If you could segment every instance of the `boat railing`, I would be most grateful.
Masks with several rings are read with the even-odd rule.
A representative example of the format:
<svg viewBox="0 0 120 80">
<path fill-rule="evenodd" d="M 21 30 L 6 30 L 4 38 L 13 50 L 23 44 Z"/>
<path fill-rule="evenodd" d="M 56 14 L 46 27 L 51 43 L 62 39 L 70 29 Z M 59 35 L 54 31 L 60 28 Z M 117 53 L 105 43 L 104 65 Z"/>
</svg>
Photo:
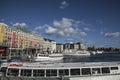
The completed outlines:
<svg viewBox="0 0 120 80">
<path fill-rule="evenodd" d="M 5 75 L 9 76 L 13 76 L 26 77 L 58 77 L 62 76 L 67 77 L 78 76 L 82 77 L 80 76 L 88 76 L 103 75 L 111 75 L 120 74 L 120 67 L 116 65 L 100 66 L 99 65 L 97 66 L 89 67 L 91 66 L 75 67 L 62 67 L 56 68 L 58 67 L 54 68 L 56 67 L 50 68 L 44 68 L 44 66 L 40 66 L 40 69 L 39 67 L 33 68 L 35 67 L 31 67 L 27 66 L 29 67 L 27 68 L 28 67 L 24 68 L 26 66 L 19 68 L 21 67 L 14 67 L 14 64 L 12 68 L 12 66 L 9 66 L 7 69 L 7 74 Z"/>
</svg>

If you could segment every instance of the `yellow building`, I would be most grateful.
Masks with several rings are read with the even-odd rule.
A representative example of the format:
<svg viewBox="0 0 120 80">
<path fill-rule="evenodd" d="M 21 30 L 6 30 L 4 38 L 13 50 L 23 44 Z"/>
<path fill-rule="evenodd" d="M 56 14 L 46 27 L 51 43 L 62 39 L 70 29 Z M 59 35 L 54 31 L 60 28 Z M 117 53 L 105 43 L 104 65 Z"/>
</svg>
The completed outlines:
<svg viewBox="0 0 120 80">
<path fill-rule="evenodd" d="M 24 32 L 21 30 L 17 29 L 13 27 L 10 27 L 2 23 L 0 23 L 0 58 L 4 56 L 2 55 L 6 55 L 3 57 L 9 57 L 18 55 L 27 54 L 32 54 L 36 52 L 36 48 L 38 50 L 40 50 L 43 46 L 44 41 L 42 37 L 31 33 Z"/>
</svg>

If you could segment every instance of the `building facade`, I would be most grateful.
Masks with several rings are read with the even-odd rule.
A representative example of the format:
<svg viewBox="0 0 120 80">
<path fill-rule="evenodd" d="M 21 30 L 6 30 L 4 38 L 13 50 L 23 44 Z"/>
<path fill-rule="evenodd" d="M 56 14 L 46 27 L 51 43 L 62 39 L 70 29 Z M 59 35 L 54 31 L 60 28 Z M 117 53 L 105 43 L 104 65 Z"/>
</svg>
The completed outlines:
<svg viewBox="0 0 120 80">
<path fill-rule="evenodd" d="M 10 27 L 3 23 L 0 23 L 0 57 L 3 58 L 3 56 L 7 58 L 13 56 L 26 54 L 35 53 L 35 51 L 40 50 L 42 48 L 44 41 L 42 37 L 31 33 L 23 32 L 22 30 L 14 28 L 15 27 Z"/>
<path fill-rule="evenodd" d="M 78 50 L 82 50 L 86 49 L 84 45 L 85 44 L 79 43 L 81 42 L 76 43 L 68 42 L 70 43 L 61 44 L 57 44 L 56 47 L 56 51 L 59 52 L 63 52 L 65 50 L 73 50 L 77 51 Z"/>
<path fill-rule="evenodd" d="M 56 42 L 55 41 L 50 39 L 44 38 L 43 51 L 47 51 L 56 52 Z"/>
<path fill-rule="evenodd" d="M 63 44 L 59 44 L 61 43 L 57 44 L 56 45 L 56 52 L 63 52 Z"/>
</svg>

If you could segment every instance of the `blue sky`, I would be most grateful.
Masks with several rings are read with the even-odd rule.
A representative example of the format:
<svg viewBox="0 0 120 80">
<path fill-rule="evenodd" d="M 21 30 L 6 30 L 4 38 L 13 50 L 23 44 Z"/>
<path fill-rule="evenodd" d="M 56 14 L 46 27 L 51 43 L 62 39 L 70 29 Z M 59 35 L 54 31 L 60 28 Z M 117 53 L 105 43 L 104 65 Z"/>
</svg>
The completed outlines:
<svg viewBox="0 0 120 80">
<path fill-rule="evenodd" d="M 116 47 L 120 48 L 120 0 L 0 0 L 0 22 L 4 22 L 10 26 L 19 27 L 27 27 L 31 32 L 42 36 L 43 37 L 55 40 L 57 43 L 74 42 L 81 42 L 85 44 L 87 46 L 91 46 L 95 45 L 97 47 Z"/>
</svg>

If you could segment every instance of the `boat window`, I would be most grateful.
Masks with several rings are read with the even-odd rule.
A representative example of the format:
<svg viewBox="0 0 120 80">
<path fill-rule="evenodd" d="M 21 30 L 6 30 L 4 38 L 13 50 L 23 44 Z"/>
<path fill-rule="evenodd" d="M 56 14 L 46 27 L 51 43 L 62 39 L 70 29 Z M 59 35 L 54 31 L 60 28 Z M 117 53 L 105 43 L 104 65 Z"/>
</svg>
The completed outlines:
<svg viewBox="0 0 120 80">
<path fill-rule="evenodd" d="M 80 75 L 80 69 L 71 69 L 70 71 L 71 75 Z"/>
<path fill-rule="evenodd" d="M 102 69 L 102 73 L 105 74 L 106 73 L 110 73 L 109 67 L 103 67 Z"/>
<path fill-rule="evenodd" d="M 59 76 L 69 75 L 69 70 L 67 69 L 60 69 L 59 72 Z"/>
<path fill-rule="evenodd" d="M 33 70 L 33 76 L 38 77 L 44 77 L 45 71 L 43 70 Z"/>
<path fill-rule="evenodd" d="M 118 70 L 118 67 L 111 67 L 111 70 Z"/>
<path fill-rule="evenodd" d="M 90 68 L 82 68 L 81 71 L 82 71 L 82 75 L 90 75 L 91 73 L 91 72 Z"/>
<path fill-rule="evenodd" d="M 46 70 L 46 76 L 57 76 L 57 70 Z"/>
<path fill-rule="evenodd" d="M 9 67 L 7 75 L 14 76 L 18 76 L 19 72 L 19 69 L 15 69 L 11 68 L 11 70 Z"/>
<path fill-rule="evenodd" d="M 92 68 L 92 74 L 100 74 L 100 68 Z"/>
<path fill-rule="evenodd" d="M 31 76 L 31 74 L 32 70 L 26 69 L 22 69 L 21 72 L 21 76 Z"/>
</svg>

